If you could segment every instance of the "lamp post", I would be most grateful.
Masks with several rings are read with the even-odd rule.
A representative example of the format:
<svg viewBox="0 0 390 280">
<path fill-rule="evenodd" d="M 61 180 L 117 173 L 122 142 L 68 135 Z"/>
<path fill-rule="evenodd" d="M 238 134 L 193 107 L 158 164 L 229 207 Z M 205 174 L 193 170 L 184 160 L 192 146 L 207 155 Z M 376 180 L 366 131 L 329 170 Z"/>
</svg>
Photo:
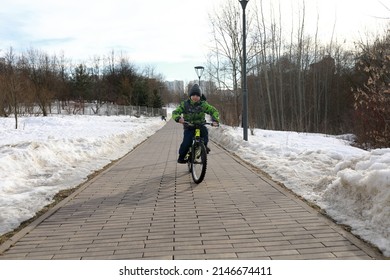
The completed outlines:
<svg viewBox="0 0 390 280">
<path fill-rule="evenodd" d="M 195 66 L 194 69 L 195 67 L 195 71 L 199 79 L 199 87 L 200 85 L 200 80 L 204 70 L 204 67 L 202 66 Z"/>
<path fill-rule="evenodd" d="M 246 6 L 249 1 L 250 0 L 239 0 L 240 3 L 242 7 L 243 13 L 243 48 L 242 69 L 242 82 L 243 104 L 242 118 L 243 132 L 243 139 L 248 142 L 248 94 L 247 89 L 246 56 L 246 17 L 245 10 Z"/>
</svg>

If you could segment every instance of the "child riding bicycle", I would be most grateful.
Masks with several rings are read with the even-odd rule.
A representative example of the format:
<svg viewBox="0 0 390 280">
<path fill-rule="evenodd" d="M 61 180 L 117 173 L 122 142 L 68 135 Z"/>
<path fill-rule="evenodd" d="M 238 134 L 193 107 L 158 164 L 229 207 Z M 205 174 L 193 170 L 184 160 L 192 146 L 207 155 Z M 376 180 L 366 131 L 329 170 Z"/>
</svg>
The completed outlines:
<svg viewBox="0 0 390 280">
<path fill-rule="evenodd" d="M 196 124 L 201 124 L 206 122 L 205 118 L 205 114 L 210 115 L 212 119 L 213 125 L 218 125 L 219 121 L 219 113 L 217 109 L 206 101 L 201 99 L 201 92 L 200 88 L 198 84 L 194 84 L 190 90 L 189 94 L 190 98 L 186 100 L 181 102 L 179 106 L 172 112 L 172 118 L 177 122 L 183 124 L 184 129 L 183 140 L 180 146 L 179 151 L 178 163 L 184 163 L 188 162 L 184 159 L 192 143 L 193 136 L 195 131 L 193 127 L 186 125 L 185 122 Z M 208 141 L 208 131 L 206 127 L 202 125 L 201 130 L 201 135 L 203 138 L 208 153 L 211 150 L 207 147 Z"/>
</svg>

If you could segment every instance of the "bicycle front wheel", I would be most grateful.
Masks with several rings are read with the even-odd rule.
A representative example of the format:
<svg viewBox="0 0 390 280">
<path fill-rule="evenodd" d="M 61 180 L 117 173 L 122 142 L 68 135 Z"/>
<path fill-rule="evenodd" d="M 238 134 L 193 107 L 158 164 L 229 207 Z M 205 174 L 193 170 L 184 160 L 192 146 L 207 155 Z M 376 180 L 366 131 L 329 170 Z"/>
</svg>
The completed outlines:
<svg viewBox="0 0 390 280">
<path fill-rule="evenodd" d="M 205 145 L 202 143 L 195 143 L 193 150 L 192 148 L 191 159 L 191 170 L 193 181 L 197 184 L 198 184 L 203 181 L 204 178 L 206 173 L 207 165 L 207 154 Z"/>
</svg>

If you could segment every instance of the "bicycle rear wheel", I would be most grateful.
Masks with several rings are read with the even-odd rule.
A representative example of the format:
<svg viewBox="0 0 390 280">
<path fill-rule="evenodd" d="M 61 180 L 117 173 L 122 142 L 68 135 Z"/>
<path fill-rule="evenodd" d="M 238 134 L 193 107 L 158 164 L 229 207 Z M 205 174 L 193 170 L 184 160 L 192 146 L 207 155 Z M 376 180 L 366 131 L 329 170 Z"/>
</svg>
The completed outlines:
<svg viewBox="0 0 390 280">
<path fill-rule="evenodd" d="M 192 150 L 191 157 L 191 172 L 193 180 L 196 184 L 198 184 L 203 181 L 204 178 L 206 173 L 207 165 L 207 154 L 206 149 L 203 143 L 197 143 Z"/>
</svg>

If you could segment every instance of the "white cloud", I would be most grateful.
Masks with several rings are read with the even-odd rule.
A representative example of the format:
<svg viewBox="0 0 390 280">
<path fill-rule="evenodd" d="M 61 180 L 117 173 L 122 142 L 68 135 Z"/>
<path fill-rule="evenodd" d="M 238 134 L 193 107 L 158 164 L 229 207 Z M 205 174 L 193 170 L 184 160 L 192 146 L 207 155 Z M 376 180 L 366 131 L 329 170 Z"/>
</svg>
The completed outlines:
<svg viewBox="0 0 390 280">
<path fill-rule="evenodd" d="M 65 56 L 75 60 L 87 60 L 96 55 L 103 56 L 108 55 L 113 50 L 127 54 L 130 59 L 136 63 L 144 63 L 153 64 L 165 72 L 164 65 L 177 63 L 178 67 L 176 73 L 178 79 L 193 79 L 196 75 L 183 77 L 182 73 L 187 72 L 178 66 L 193 61 L 194 65 L 205 62 L 208 51 L 207 43 L 211 40 L 208 14 L 213 12 L 214 7 L 218 8 L 220 3 L 228 0 L 163 0 L 136 1 L 132 0 L 102 0 L 98 1 L 82 0 L 53 1 L 49 0 L 0 0 L 0 24 L 7 27 L 0 30 L 0 50 L 11 46 L 18 50 L 23 50 L 33 47 L 52 53 L 64 52 Z M 344 34 L 355 35 L 364 34 L 364 24 L 369 23 L 370 28 L 374 28 L 379 21 L 370 15 L 383 16 L 385 10 L 379 1 L 352 1 L 346 0 L 312 1 L 306 0 L 307 32 L 313 32 L 318 11 L 320 15 L 321 32 L 326 34 L 325 38 L 330 38 L 330 33 L 336 17 L 336 29 L 338 34 Z M 301 6 L 302 0 L 280 0 L 282 10 L 287 14 L 283 19 L 285 31 L 291 23 L 287 18 L 292 13 L 291 8 Z M 260 1 L 250 0 L 247 9 L 252 9 Z M 262 0 L 266 4 L 272 0 Z M 276 1 L 271 2 L 276 6 Z"/>
</svg>

